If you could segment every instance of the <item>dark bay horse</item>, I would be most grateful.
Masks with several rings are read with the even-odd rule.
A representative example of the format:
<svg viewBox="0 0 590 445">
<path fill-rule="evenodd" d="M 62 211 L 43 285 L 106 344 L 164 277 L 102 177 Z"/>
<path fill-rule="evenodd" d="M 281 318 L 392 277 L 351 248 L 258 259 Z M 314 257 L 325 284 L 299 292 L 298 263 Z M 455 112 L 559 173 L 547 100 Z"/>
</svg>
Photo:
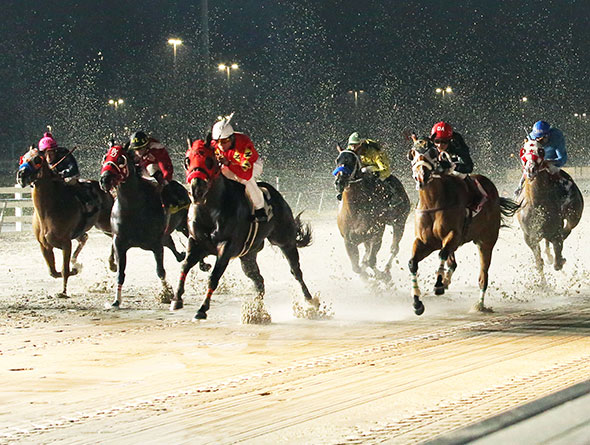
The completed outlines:
<svg viewBox="0 0 590 445">
<path fill-rule="evenodd" d="M 526 179 L 523 187 L 521 208 L 518 214 L 518 219 L 524 234 L 524 238 L 534 255 L 537 270 L 540 275 L 541 283 L 545 283 L 543 271 L 543 261 L 539 244 L 544 239 L 546 243 L 546 253 L 555 270 L 561 270 L 565 261 L 562 255 L 563 242 L 580 221 L 584 206 L 582 194 L 576 184 L 567 176 L 571 181 L 571 188 L 565 197 L 559 182 L 559 178 L 549 172 L 549 168 L 544 158 L 544 150 L 537 141 L 528 141 L 521 150 L 521 158 Z M 554 258 L 550 255 L 549 243 L 553 244 Z M 568 174 L 560 171 L 561 176 Z"/>
<path fill-rule="evenodd" d="M 415 237 L 409 267 L 411 273 L 413 304 L 416 315 L 421 315 L 424 311 L 424 306 L 420 298 L 421 294 L 417 280 L 418 263 L 435 250 L 440 250 L 439 255 L 440 262 L 435 287 L 435 294 L 443 294 L 450 283 L 452 275 L 457 266 L 454 255 L 457 248 L 463 244 L 472 241 L 478 246 L 480 257 L 480 273 L 479 277 L 480 297 L 475 309 L 479 311 L 490 311 L 483 304 L 488 285 L 488 272 L 491 261 L 493 248 L 497 240 L 502 221 L 502 216 L 513 216 L 518 209 L 518 204 L 508 199 L 499 197 L 496 187 L 489 179 L 481 175 L 471 175 L 472 180 L 477 181 L 487 194 L 488 198 L 480 212 L 472 218 L 468 208 L 474 200 L 463 178 L 446 174 L 435 174 L 438 163 L 438 154 L 435 147 L 428 145 L 425 151 L 412 148 L 407 156 L 412 162 L 412 170 L 419 192 L 419 201 L 415 210 Z M 445 261 L 449 267 L 445 274 Z"/>
<path fill-rule="evenodd" d="M 372 173 L 362 173 L 359 156 L 351 150 L 341 150 L 336 162 L 337 166 L 333 173 L 336 177 L 335 184 L 338 192 L 342 197 L 339 207 L 337 218 L 338 228 L 344 240 L 346 250 L 352 265 L 353 271 L 365 277 L 365 268 L 371 268 L 375 276 L 389 280 L 392 261 L 398 252 L 407 217 L 410 211 L 410 201 L 401 182 L 394 177 L 394 191 L 386 184 L 381 181 Z M 385 226 L 391 226 L 393 230 L 393 237 L 388 260 L 382 273 L 377 269 L 376 260 L 378 252 L 381 247 Z M 359 244 L 364 244 L 365 249 L 364 258 L 359 266 Z"/>
<path fill-rule="evenodd" d="M 137 247 L 154 252 L 157 268 L 157 274 L 162 284 L 161 302 L 169 303 L 172 295 L 172 289 L 166 280 L 163 258 L 163 246 L 169 247 L 178 261 L 184 260 L 184 255 L 176 250 L 171 234 L 176 229 L 188 237 L 187 218 L 188 209 L 183 209 L 170 215 L 163 207 L 160 193 L 157 187 L 150 181 L 141 177 L 134 164 L 132 155 L 122 146 L 112 144 L 103 160 L 100 181 L 101 188 L 106 191 L 116 189 L 116 197 L 110 218 L 113 232 L 113 243 L 118 273 L 116 297 L 110 306 L 104 307 L 119 308 L 122 301 L 121 290 L 125 279 L 126 257 L 128 248 Z"/>
<path fill-rule="evenodd" d="M 31 147 L 29 151 L 22 157 L 17 175 L 17 182 L 23 187 L 29 185 L 33 185 L 32 198 L 34 206 L 33 229 L 36 238 L 40 245 L 43 256 L 49 268 L 50 275 L 55 278 L 63 277 L 63 290 L 58 296 L 67 297 L 67 282 L 69 277 L 77 274 L 80 269 L 77 259 L 88 238 L 87 231 L 93 226 L 109 235 L 111 234 L 110 216 L 113 200 L 111 196 L 100 189 L 97 181 L 87 181 L 74 184 L 68 184 L 56 173 L 51 169 L 44 156 L 36 148 Z M 84 213 L 83 204 L 77 197 L 77 191 L 78 187 L 87 187 L 95 198 L 98 211 L 90 215 Z M 61 272 L 56 271 L 53 248 L 61 249 L 63 259 Z M 72 240 L 77 240 L 77 246 L 72 255 Z M 108 263 L 114 264 L 112 250 Z"/>
<path fill-rule="evenodd" d="M 187 249 L 187 256 L 182 265 L 178 286 L 174 299 L 171 303 L 171 311 L 182 308 L 186 277 L 191 268 L 208 255 L 216 255 L 216 261 L 209 278 L 208 289 L 205 299 L 194 318 L 199 319 L 206 319 L 212 296 L 231 258 L 240 258 L 242 268 L 247 277 L 253 281 L 261 301 L 265 291 L 264 281 L 257 263 L 257 256 L 264 246 L 265 239 L 280 249 L 288 261 L 292 273 L 300 285 L 306 301 L 315 307 L 319 306 L 318 298 L 313 298 L 304 282 L 300 266 L 298 248 L 308 246 L 312 239 L 310 227 L 302 224 L 298 217 L 294 218 L 291 209 L 280 193 L 267 183 L 258 183 L 264 189 L 271 216 L 268 222 L 253 222 L 251 205 L 245 195 L 243 185 L 228 179 L 220 173 L 219 166 L 212 148 L 202 140 L 197 140 L 193 143 L 189 140 L 189 147 L 185 159 L 185 165 L 192 203 L 189 212 L 189 226 L 190 236 Z"/>
</svg>

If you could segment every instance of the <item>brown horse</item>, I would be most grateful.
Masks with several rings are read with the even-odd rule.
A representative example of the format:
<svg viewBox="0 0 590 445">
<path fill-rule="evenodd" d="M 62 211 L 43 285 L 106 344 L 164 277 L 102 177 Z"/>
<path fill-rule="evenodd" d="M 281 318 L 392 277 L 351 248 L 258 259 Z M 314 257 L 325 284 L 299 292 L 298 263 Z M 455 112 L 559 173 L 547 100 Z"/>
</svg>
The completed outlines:
<svg viewBox="0 0 590 445">
<path fill-rule="evenodd" d="M 80 269 L 77 259 L 88 238 L 87 231 L 94 226 L 107 234 L 111 234 L 110 216 L 113 200 L 110 194 L 104 193 L 100 188 L 97 181 L 90 181 L 73 185 L 69 185 L 51 169 L 44 157 L 40 154 L 36 148 L 31 147 L 29 151 L 22 157 L 17 175 L 17 181 L 22 186 L 33 185 L 32 198 L 34 204 L 33 231 L 40 245 L 43 256 L 49 268 L 50 275 L 55 278 L 63 277 L 63 290 L 58 296 L 67 298 L 67 283 L 69 276 L 76 275 Z M 87 217 L 83 211 L 83 206 L 76 193 L 76 187 L 89 187 L 96 198 L 99 211 Z M 62 272 L 57 272 L 55 265 L 54 248 L 61 249 L 63 257 Z M 112 249 L 109 261 L 111 268 L 115 268 Z M 77 240 L 77 246 L 72 256 L 72 240 Z"/>
<path fill-rule="evenodd" d="M 539 244 L 545 238 L 546 252 L 549 262 L 553 264 L 555 270 L 561 270 L 565 261 L 562 255 L 563 242 L 580 221 L 584 206 L 583 198 L 579 189 L 567 173 L 560 170 L 560 174 L 571 181 L 571 187 L 565 198 L 563 189 L 559 182 L 559 176 L 550 173 L 548 164 L 544 159 L 544 150 L 537 141 L 528 141 L 521 151 L 521 158 L 526 179 L 523 188 L 521 209 L 518 214 L 519 222 L 524 234 L 525 241 L 532 251 L 534 255 L 537 270 L 540 275 L 541 283 L 545 283 L 543 271 L 543 261 Z M 549 243 L 553 244 L 554 258 L 550 254 Z"/>
<path fill-rule="evenodd" d="M 392 262 L 399 250 L 399 243 L 403 235 L 406 220 L 410 210 L 410 202 L 403 186 L 397 178 L 392 178 L 393 187 L 389 187 L 381 181 L 372 173 L 362 173 L 360 160 L 357 154 L 349 150 L 342 150 L 336 161 L 337 166 L 333 173 L 336 178 L 335 183 L 338 192 L 342 197 L 337 216 L 337 223 L 341 234 L 344 240 L 346 250 L 352 264 L 353 271 L 364 276 L 366 267 L 372 269 L 376 277 L 381 277 L 387 280 L 391 279 L 390 272 Z M 393 227 L 393 237 L 388 260 L 382 273 L 376 268 L 376 257 L 381 246 L 386 224 Z M 358 244 L 365 244 L 365 254 L 359 267 Z"/>
<path fill-rule="evenodd" d="M 440 262 L 435 287 L 435 294 L 442 295 L 450 283 L 457 266 L 454 253 L 458 247 L 472 240 L 478 247 L 480 255 L 480 273 L 479 277 L 480 297 L 475 309 L 479 311 L 491 311 L 484 306 L 485 295 L 488 285 L 488 272 L 491 261 L 492 251 L 498 237 L 499 230 L 502 224 L 502 215 L 511 216 L 517 211 L 519 205 L 508 199 L 499 197 L 497 189 L 489 179 L 481 175 L 473 175 L 472 180 L 476 181 L 486 191 L 488 198 L 480 212 L 472 218 L 469 206 L 474 200 L 463 178 L 437 172 L 439 166 L 437 149 L 427 143 L 424 150 L 411 149 L 408 156 L 412 163 L 413 176 L 419 191 L 419 200 L 415 213 L 415 239 L 409 264 L 412 280 L 412 291 L 415 313 L 420 316 L 424 311 L 424 306 L 420 299 L 421 294 L 417 281 L 418 263 L 435 250 L 440 250 L 439 255 Z M 449 267 L 445 274 L 445 261 Z"/>
</svg>

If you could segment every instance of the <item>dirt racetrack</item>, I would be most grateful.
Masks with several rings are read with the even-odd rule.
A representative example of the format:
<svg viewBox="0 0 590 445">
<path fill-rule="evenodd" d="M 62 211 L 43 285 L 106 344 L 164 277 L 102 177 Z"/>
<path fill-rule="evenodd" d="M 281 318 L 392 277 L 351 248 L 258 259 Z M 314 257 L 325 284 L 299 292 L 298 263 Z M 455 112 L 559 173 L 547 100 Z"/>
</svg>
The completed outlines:
<svg viewBox="0 0 590 445">
<path fill-rule="evenodd" d="M 0 316 L 0 443 L 405 443 L 418 443 L 533 400 L 590 377 L 590 285 L 588 212 L 565 244 L 566 265 L 560 273 L 546 267 L 548 288 L 536 288 L 532 256 L 517 225 L 501 231 L 490 271 L 491 283 L 487 301 L 494 314 L 469 313 L 470 306 L 477 300 L 478 255 L 473 245 L 463 246 L 457 253 L 458 268 L 448 293 L 437 298 L 432 292 L 437 261 L 434 255 L 419 265 L 426 310 L 422 318 L 414 315 L 411 304 L 409 274 L 406 267 L 413 235 L 413 214 L 406 228 L 391 287 L 367 283 L 353 275 L 332 213 L 312 217 L 315 243 L 301 251 L 302 269 L 309 288 L 332 307 L 333 319 L 320 321 L 296 319 L 292 313 L 292 300 L 302 301 L 299 289 L 279 251 L 267 246 L 258 259 L 267 287 L 265 302 L 274 322 L 268 326 L 240 325 L 241 300 L 253 297 L 253 289 L 236 260 L 231 263 L 213 300 L 208 321 L 191 322 L 206 289 L 206 274 L 193 270 L 188 278 L 184 309 L 173 314 L 155 299 L 159 286 L 152 255 L 136 249 L 130 251 L 122 310 L 105 312 L 103 304 L 114 296 L 114 274 L 106 269 L 110 239 L 94 231 L 79 260 L 85 265 L 80 275 L 70 278 L 68 299 L 54 298 L 62 283 L 50 277 L 32 233 L 2 233 Z M 180 267 L 168 251 L 165 256 L 169 282 L 175 287 Z"/>
</svg>

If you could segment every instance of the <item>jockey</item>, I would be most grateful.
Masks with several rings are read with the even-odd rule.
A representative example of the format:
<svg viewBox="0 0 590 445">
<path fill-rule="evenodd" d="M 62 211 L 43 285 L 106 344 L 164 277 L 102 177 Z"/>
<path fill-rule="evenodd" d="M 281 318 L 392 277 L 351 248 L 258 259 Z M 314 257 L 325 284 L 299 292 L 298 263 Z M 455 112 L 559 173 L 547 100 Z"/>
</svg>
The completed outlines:
<svg viewBox="0 0 590 445">
<path fill-rule="evenodd" d="M 43 154 L 49 165 L 54 171 L 68 183 L 76 184 L 80 176 L 78 165 L 76 160 L 70 151 L 63 147 L 60 148 L 50 132 L 45 132 L 43 138 L 40 139 L 38 143 L 38 149 Z"/>
<path fill-rule="evenodd" d="M 382 181 L 387 184 L 395 194 L 397 191 L 397 184 L 391 173 L 389 157 L 385 151 L 377 141 L 370 139 L 361 139 L 356 131 L 349 136 L 347 149 L 353 151 L 359 156 L 361 163 L 361 172 L 365 173 L 370 172 L 376 175 Z"/>
<path fill-rule="evenodd" d="M 263 163 L 250 138 L 245 134 L 234 131 L 230 123 L 233 113 L 223 118 L 214 124 L 212 130 L 212 144 L 221 165 L 221 173 L 228 179 L 239 182 L 245 186 L 245 193 L 254 206 L 254 216 L 257 222 L 267 221 L 268 217 L 264 205 L 264 196 L 262 190 L 257 186 L 256 179 L 262 174 Z"/>
<path fill-rule="evenodd" d="M 99 210 L 96 200 L 97 198 L 88 185 L 88 181 L 79 181 L 80 175 L 78 164 L 71 151 L 63 147 L 59 147 L 57 143 L 50 132 L 45 132 L 43 138 L 39 139 L 38 146 L 39 152 L 44 156 L 50 168 L 58 174 L 68 185 L 75 186 L 74 189 L 75 194 L 81 202 L 85 216 L 90 216 Z"/>
<path fill-rule="evenodd" d="M 439 153 L 439 169 L 444 173 L 460 177 L 464 179 L 468 189 L 475 198 L 472 205 L 476 214 L 479 213 L 488 199 L 487 194 L 483 188 L 479 183 L 476 184 L 469 175 L 473 170 L 473 162 L 469 152 L 469 148 L 466 144 L 461 134 L 454 131 L 451 125 L 442 121 L 435 124 L 431 130 L 430 139 L 437 149 Z"/>
<path fill-rule="evenodd" d="M 566 163 L 568 158 L 566 149 L 565 138 L 561 130 L 552 126 L 545 121 L 540 120 L 534 124 L 532 130 L 526 140 L 536 141 L 542 146 L 545 152 L 544 158 L 546 162 L 549 172 L 557 178 L 560 185 L 565 196 L 568 195 L 572 185 L 572 181 L 568 174 L 560 170 Z M 525 176 L 523 172 L 519 185 L 515 191 L 515 198 L 519 198 L 525 180 Z"/>
<path fill-rule="evenodd" d="M 134 151 L 136 164 L 141 168 L 142 176 L 154 179 L 162 188 L 162 198 L 164 205 L 174 213 L 189 205 L 188 194 L 182 185 L 173 179 L 173 165 L 167 150 L 164 145 L 154 138 L 148 136 L 142 131 L 137 131 L 130 136 L 129 146 L 129 150 Z"/>
</svg>

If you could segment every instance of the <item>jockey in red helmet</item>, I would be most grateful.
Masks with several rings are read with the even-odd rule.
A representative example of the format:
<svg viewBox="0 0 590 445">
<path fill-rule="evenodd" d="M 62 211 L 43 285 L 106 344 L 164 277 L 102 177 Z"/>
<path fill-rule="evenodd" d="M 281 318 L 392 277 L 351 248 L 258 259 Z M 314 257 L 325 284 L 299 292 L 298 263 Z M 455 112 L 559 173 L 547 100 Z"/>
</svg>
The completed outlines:
<svg viewBox="0 0 590 445">
<path fill-rule="evenodd" d="M 469 152 L 470 151 L 461 134 L 454 131 L 451 125 L 443 121 L 437 123 L 432 127 L 430 139 L 437 149 L 439 153 L 439 168 L 442 173 L 450 174 L 463 177 L 471 193 L 474 198 L 470 207 L 474 210 L 475 214 L 479 213 L 488 199 L 487 194 L 479 183 L 476 184 L 469 175 L 473 170 L 473 162 Z"/>
</svg>

